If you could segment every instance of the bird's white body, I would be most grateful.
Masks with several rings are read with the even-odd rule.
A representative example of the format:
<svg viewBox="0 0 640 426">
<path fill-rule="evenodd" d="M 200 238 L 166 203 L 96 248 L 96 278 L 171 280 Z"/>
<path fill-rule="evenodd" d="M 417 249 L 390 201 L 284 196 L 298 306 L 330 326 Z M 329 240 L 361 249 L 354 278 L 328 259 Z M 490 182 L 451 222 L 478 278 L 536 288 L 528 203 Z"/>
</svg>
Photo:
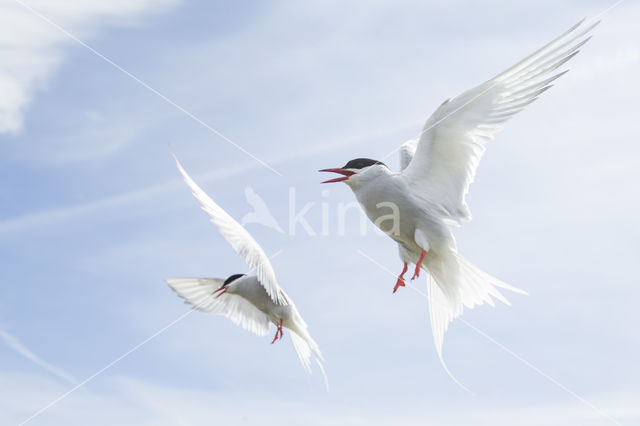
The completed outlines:
<svg viewBox="0 0 640 426">
<path fill-rule="evenodd" d="M 394 173 L 382 165 L 375 165 L 345 181 L 352 189 L 358 201 L 371 221 L 383 231 L 398 243 L 401 257 L 405 262 L 414 263 L 418 261 L 422 248 L 426 251 L 443 251 L 449 249 L 455 249 L 455 242 L 445 220 L 437 212 L 437 207 L 429 205 L 428 201 L 417 198 L 414 194 L 404 175 L 400 173 Z"/>
<path fill-rule="evenodd" d="M 246 275 L 230 283 L 225 295 L 235 295 L 243 298 L 264 314 L 274 325 L 278 326 L 281 319 L 284 326 L 298 333 L 307 326 L 294 305 L 286 295 L 290 303 L 283 305 L 274 303 L 258 280 L 256 276 L 250 275 Z"/>
<path fill-rule="evenodd" d="M 451 220 L 442 214 L 442 209 L 436 204 L 416 195 L 411 186 L 406 175 L 392 172 L 384 165 L 374 165 L 351 177 L 345 181 L 350 187 L 370 220 L 398 244 L 400 258 L 406 263 L 417 264 L 423 250 L 427 253 L 421 265 L 430 275 L 436 286 L 431 289 L 432 293 L 441 293 L 440 304 L 455 317 L 461 313 L 463 305 L 471 308 L 484 302 L 492 303 L 490 295 L 508 303 L 494 286 L 500 287 L 522 293 L 523 291 L 502 282 L 476 268 L 457 253 L 455 239 L 450 229 Z M 446 327 L 437 333 L 438 337 L 437 342 L 439 354 Z"/>
</svg>

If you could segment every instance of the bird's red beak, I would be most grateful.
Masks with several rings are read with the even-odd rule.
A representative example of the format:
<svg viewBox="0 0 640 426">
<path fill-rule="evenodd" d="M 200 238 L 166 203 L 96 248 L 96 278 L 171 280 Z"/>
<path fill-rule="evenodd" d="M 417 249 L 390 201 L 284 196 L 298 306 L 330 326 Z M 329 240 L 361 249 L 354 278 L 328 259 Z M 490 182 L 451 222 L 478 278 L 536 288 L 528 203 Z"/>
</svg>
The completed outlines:
<svg viewBox="0 0 640 426">
<path fill-rule="evenodd" d="M 327 169 L 323 169 L 318 171 L 321 172 L 330 172 L 337 173 L 342 175 L 344 176 L 340 177 L 321 182 L 322 183 L 331 183 L 344 181 L 348 179 L 351 175 L 355 174 L 355 172 L 340 168 L 331 168 Z"/>
<path fill-rule="evenodd" d="M 228 288 L 227 286 L 224 286 L 219 288 L 212 293 L 212 295 L 215 295 L 215 298 L 219 298 L 219 297 L 227 292 Z"/>
</svg>

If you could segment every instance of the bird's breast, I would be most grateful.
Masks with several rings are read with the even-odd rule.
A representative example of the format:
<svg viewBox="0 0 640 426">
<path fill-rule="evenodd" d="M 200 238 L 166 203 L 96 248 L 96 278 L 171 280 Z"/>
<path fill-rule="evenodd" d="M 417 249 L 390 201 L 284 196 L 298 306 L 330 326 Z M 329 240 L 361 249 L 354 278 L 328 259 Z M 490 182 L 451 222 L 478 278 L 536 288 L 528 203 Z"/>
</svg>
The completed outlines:
<svg viewBox="0 0 640 426">
<path fill-rule="evenodd" d="M 408 187 L 399 179 L 392 177 L 385 177 L 372 182 L 356 192 L 356 197 L 370 220 L 382 231 L 398 242 L 412 240 L 416 226 L 420 219 L 421 209 L 415 202 Z"/>
</svg>

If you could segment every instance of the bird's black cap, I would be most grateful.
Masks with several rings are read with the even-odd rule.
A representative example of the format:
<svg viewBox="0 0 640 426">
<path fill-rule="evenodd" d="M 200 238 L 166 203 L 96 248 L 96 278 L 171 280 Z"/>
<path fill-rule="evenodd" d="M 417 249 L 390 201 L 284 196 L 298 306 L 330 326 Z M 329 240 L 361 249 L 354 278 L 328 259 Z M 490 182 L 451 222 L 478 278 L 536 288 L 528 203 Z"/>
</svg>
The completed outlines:
<svg viewBox="0 0 640 426">
<path fill-rule="evenodd" d="M 224 281 L 223 286 L 223 287 L 226 286 L 241 277 L 245 276 L 245 274 L 235 274 L 230 276 Z"/>
<path fill-rule="evenodd" d="M 378 164 L 386 166 L 385 164 L 379 161 L 371 159 L 365 158 L 358 158 L 350 161 L 344 166 L 341 168 L 346 169 L 360 169 L 373 165 Z"/>
</svg>

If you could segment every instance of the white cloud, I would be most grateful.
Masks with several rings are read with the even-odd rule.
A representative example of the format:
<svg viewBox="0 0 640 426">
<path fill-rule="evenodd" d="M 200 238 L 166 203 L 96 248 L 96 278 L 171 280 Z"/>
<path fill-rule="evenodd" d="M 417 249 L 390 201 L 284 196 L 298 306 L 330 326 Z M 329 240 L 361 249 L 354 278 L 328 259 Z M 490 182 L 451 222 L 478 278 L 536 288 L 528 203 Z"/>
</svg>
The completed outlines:
<svg viewBox="0 0 640 426">
<path fill-rule="evenodd" d="M 64 58 L 63 48 L 75 42 L 28 8 L 32 8 L 43 16 L 80 38 L 89 37 L 109 24 L 131 24 L 143 14 L 164 12 L 178 0 L 118 0 L 106 2 L 97 0 L 74 1 L 64 0 L 42 0 L 36 1 L 6 0 L 0 3 L 0 13 L 3 17 L 3 23 L 0 27 L 0 91 L 3 95 L 0 99 L 0 133 L 15 133 L 22 129 L 24 112 L 37 91 L 45 88 L 47 82 Z"/>
</svg>

